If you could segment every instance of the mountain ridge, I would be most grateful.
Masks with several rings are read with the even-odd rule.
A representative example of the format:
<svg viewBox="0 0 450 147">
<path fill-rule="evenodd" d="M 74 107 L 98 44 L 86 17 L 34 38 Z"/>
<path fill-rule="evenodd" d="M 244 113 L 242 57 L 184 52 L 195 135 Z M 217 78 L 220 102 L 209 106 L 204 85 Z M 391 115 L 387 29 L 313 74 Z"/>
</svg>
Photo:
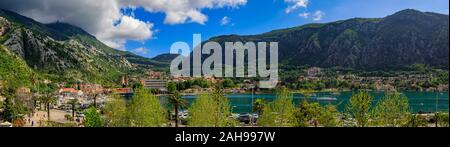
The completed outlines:
<svg viewBox="0 0 450 147">
<path fill-rule="evenodd" d="M 149 68 L 153 68 L 165 66 L 166 64 L 157 62 L 130 52 L 122 51 L 110 48 L 98 40 L 92 35 L 80 28 L 69 24 L 57 22 L 48 24 L 43 24 L 29 18 L 13 12 L 5 10 L 0 10 L 0 44 L 23 59 L 31 69 L 38 71 L 38 73 L 49 74 L 61 80 L 68 81 L 100 82 L 105 83 L 116 83 L 120 76 L 127 74 L 138 74 Z M 144 65 L 133 61 L 145 61 Z"/>
<path fill-rule="evenodd" d="M 326 23 L 313 23 L 295 27 L 275 30 L 260 34 L 252 35 L 225 35 L 213 37 L 207 41 L 217 41 L 223 46 L 225 42 L 247 41 L 262 42 L 279 42 L 279 63 L 283 65 L 282 68 L 288 66 L 299 66 L 306 65 L 322 67 L 337 67 L 350 68 L 364 70 L 383 70 L 400 69 L 413 64 L 425 64 L 434 67 L 448 69 L 448 15 L 429 12 L 422 12 L 411 9 L 406 9 L 382 18 L 355 18 Z"/>
<path fill-rule="evenodd" d="M 448 15 L 429 12 L 422 12 L 411 9 L 406 9 L 382 18 L 355 18 L 326 23 L 314 23 L 283 29 L 279 29 L 260 34 L 250 35 L 223 35 L 210 38 L 209 41 L 218 41 L 223 47 L 224 42 L 249 41 L 260 42 L 279 42 L 279 62 L 282 69 L 307 65 L 327 68 L 332 67 L 338 67 L 362 70 L 383 70 L 400 69 L 413 64 L 423 64 L 434 67 L 448 69 L 449 50 L 448 37 Z M 0 44 L 11 52 L 22 58 L 29 67 L 39 73 L 57 75 L 64 75 L 63 80 L 90 81 L 102 80 L 113 84 L 121 75 L 135 73 L 144 73 L 144 70 L 154 70 L 167 71 L 171 60 L 178 55 L 162 54 L 152 58 L 146 58 L 133 53 L 110 48 L 82 29 L 69 24 L 58 22 L 47 24 L 43 24 L 29 18 L 7 10 L 0 10 Z"/>
</svg>

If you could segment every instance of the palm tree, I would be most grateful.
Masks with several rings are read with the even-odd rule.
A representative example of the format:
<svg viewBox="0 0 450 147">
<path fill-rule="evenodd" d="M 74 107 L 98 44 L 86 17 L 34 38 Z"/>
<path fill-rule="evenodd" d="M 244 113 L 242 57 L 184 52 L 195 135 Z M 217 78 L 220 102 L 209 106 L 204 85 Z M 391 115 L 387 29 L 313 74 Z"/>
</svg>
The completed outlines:
<svg viewBox="0 0 450 147">
<path fill-rule="evenodd" d="M 34 93 L 32 99 L 33 103 L 32 114 L 34 114 L 37 107 L 37 101 L 39 101 L 39 97 L 37 97 Z"/>
<path fill-rule="evenodd" d="M 182 99 L 180 93 L 178 92 L 176 92 L 170 96 L 169 99 L 169 104 L 170 102 L 173 106 L 175 111 L 175 127 L 178 127 L 179 119 L 178 117 L 179 109 L 186 106 L 186 100 Z"/>
<path fill-rule="evenodd" d="M 47 112 L 47 117 L 50 122 L 50 105 L 56 102 L 56 100 L 53 96 L 53 95 L 48 93 L 46 94 L 42 97 L 41 98 L 42 102 L 45 104 Z"/>
<path fill-rule="evenodd" d="M 36 84 L 38 80 L 37 79 L 36 74 L 33 73 L 31 77 L 30 76 L 30 81 L 33 87 L 32 87 L 34 91 L 38 93 L 39 91 L 38 92 Z M 39 98 L 34 94 L 32 92 L 32 99 L 33 103 L 32 110 L 32 115 L 34 115 L 36 107 L 37 107 L 37 102 Z"/>
<path fill-rule="evenodd" d="M 91 98 L 92 98 L 94 102 L 93 103 L 94 108 L 97 108 L 97 97 L 100 95 L 99 92 L 93 91 L 91 93 L 90 91 Z"/>
<path fill-rule="evenodd" d="M 68 101 L 68 104 L 71 105 L 72 113 L 72 118 L 75 118 L 75 111 L 76 107 L 78 104 L 78 99 L 72 99 Z"/>
<path fill-rule="evenodd" d="M 41 103 L 44 103 L 46 107 L 47 111 L 47 115 L 49 122 L 50 120 L 50 105 L 56 102 L 56 98 L 55 100 L 53 93 L 53 88 L 48 85 L 47 84 L 43 90 L 41 90 L 45 93 L 40 97 Z"/>
</svg>

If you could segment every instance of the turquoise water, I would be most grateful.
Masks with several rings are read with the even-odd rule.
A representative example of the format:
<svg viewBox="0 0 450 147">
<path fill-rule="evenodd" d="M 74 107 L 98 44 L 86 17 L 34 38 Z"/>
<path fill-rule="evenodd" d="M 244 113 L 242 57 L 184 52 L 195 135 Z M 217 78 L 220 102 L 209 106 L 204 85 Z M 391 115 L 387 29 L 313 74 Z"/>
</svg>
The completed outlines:
<svg viewBox="0 0 450 147">
<path fill-rule="evenodd" d="M 411 111 L 416 112 L 435 112 L 437 107 L 438 111 L 449 111 L 449 92 L 407 92 L 401 92 L 408 97 Z M 351 96 L 353 92 L 342 92 L 338 93 L 322 92 L 318 92 L 313 95 L 310 101 L 317 101 L 321 104 L 325 105 L 330 103 L 338 106 L 339 111 L 343 111 L 348 100 Z M 251 112 L 252 106 L 252 94 L 228 94 L 227 96 L 229 99 L 234 113 L 246 113 Z M 253 94 L 253 100 L 258 99 L 264 99 L 269 102 L 273 100 L 276 96 L 275 94 Z M 386 93 L 384 92 L 369 92 L 374 98 L 373 106 L 375 105 L 380 98 Z M 296 105 L 305 97 L 300 94 L 294 94 L 294 102 Z M 187 100 L 190 105 L 196 98 L 196 96 L 184 96 L 183 98 Z M 336 101 L 319 100 L 315 99 L 318 97 L 329 97 L 336 98 Z"/>
</svg>

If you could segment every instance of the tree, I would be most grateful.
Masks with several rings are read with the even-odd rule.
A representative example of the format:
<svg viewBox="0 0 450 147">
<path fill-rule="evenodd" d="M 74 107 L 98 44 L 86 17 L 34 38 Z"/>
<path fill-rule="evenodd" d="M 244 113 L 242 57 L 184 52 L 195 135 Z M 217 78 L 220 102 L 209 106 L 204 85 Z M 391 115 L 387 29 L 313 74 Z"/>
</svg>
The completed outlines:
<svg viewBox="0 0 450 147">
<path fill-rule="evenodd" d="M 390 93 L 392 94 L 387 94 L 382 98 L 380 99 L 374 108 L 372 113 L 373 123 L 374 125 L 381 126 L 395 127 L 404 126 L 408 123 L 409 117 L 410 116 L 408 100 L 406 96 L 402 95 L 399 93 Z"/>
<path fill-rule="evenodd" d="M 408 116 L 409 120 L 407 126 L 408 127 L 427 127 L 428 123 L 428 121 L 426 117 L 427 116 L 421 116 L 423 115 L 411 113 L 409 117 Z"/>
<path fill-rule="evenodd" d="M 42 91 L 43 93 L 40 98 L 41 102 L 45 104 L 47 112 L 47 116 L 49 122 L 50 120 L 50 111 L 51 107 L 50 107 L 54 102 L 55 104 L 56 100 L 53 94 L 53 87 L 52 85 L 44 84 L 46 85 L 42 88 L 41 92 Z"/>
<path fill-rule="evenodd" d="M 70 99 L 68 102 L 69 105 L 71 105 L 72 114 L 72 118 L 75 118 L 75 114 L 76 106 L 79 105 L 78 100 L 79 99 Z"/>
<path fill-rule="evenodd" d="M 38 90 L 36 84 L 38 81 L 38 79 L 35 73 L 32 73 L 31 78 L 30 76 L 30 81 L 32 85 L 32 89 L 33 91 L 37 91 L 38 93 Z M 38 96 L 37 98 L 35 94 L 32 94 L 32 102 L 33 100 L 32 112 L 33 116 L 37 105 Z"/>
<path fill-rule="evenodd" d="M 216 87 L 212 94 L 205 94 L 199 95 L 189 110 L 189 118 L 188 125 L 194 127 L 231 127 L 236 125 L 236 121 L 231 117 L 231 110 L 230 105 L 222 90 Z"/>
<path fill-rule="evenodd" d="M 166 117 L 166 112 L 162 106 L 158 98 L 151 94 L 150 91 L 142 87 L 136 89 L 135 94 L 132 98 L 129 108 L 127 110 L 127 114 L 129 115 L 130 119 L 130 124 L 131 126 L 140 127 L 158 127 L 165 126 L 167 122 Z"/>
<path fill-rule="evenodd" d="M 17 102 L 14 102 L 14 99 L 11 97 L 7 96 L 3 104 L 3 110 L 1 114 L 0 113 L 0 118 L 13 123 L 15 120 L 22 119 L 23 115 L 26 114 L 26 107 Z"/>
<path fill-rule="evenodd" d="M 74 120 L 74 117 L 69 114 L 66 114 L 63 116 L 67 119 L 65 120 L 72 121 Z"/>
<path fill-rule="evenodd" d="M 47 117 L 50 122 L 50 112 L 51 106 L 55 101 L 55 100 L 51 95 L 48 95 L 40 97 L 43 99 L 41 99 L 42 101 L 45 105 L 47 112 Z"/>
<path fill-rule="evenodd" d="M 258 121 L 258 124 L 265 127 L 285 127 L 294 126 L 297 121 L 295 115 L 295 107 L 293 103 L 293 97 L 291 93 L 286 88 L 282 88 L 278 90 L 276 99 L 265 107 L 264 106 L 263 112 Z"/>
<path fill-rule="evenodd" d="M 34 114 L 37 107 L 37 102 L 41 99 L 39 97 L 34 94 L 33 95 L 32 99 L 33 103 L 32 114 Z"/>
<path fill-rule="evenodd" d="M 234 84 L 233 80 L 229 79 L 226 79 L 221 82 L 221 87 L 226 88 L 231 88 L 235 87 L 235 82 Z"/>
<path fill-rule="evenodd" d="M 127 113 L 127 104 L 125 100 L 121 97 L 118 95 L 112 95 L 109 99 L 105 104 L 104 110 L 106 117 L 108 125 L 108 126 L 113 127 L 130 127 L 129 119 Z"/>
<path fill-rule="evenodd" d="M 103 119 L 101 118 L 101 114 L 97 112 L 96 108 L 92 107 L 91 107 L 85 111 L 85 119 L 84 123 L 85 127 L 103 127 Z"/>
<path fill-rule="evenodd" d="M 254 105 L 252 109 L 253 109 L 253 112 L 255 112 L 259 115 L 261 115 L 265 106 L 266 106 L 266 101 L 263 99 L 256 99 L 253 105 Z"/>
<path fill-rule="evenodd" d="M 173 94 L 174 93 L 176 92 L 177 88 L 177 84 L 174 82 L 169 82 L 167 86 L 168 92 Z"/>
<path fill-rule="evenodd" d="M 185 101 L 187 100 L 182 99 L 180 93 L 176 92 L 174 94 L 169 97 L 169 103 L 174 107 L 175 115 L 175 126 L 178 127 L 179 119 L 178 117 L 179 109 L 185 107 L 187 102 Z"/>
<path fill-rule="evenodd" d="M 435 112 L 437 113 L 436 115 L 437 119 L 435 120 L 437 120 L 440 127 L 449 127 L 449 115 L 448 111 L 447 113 L 441 113 Z"/>
<path fill-rule="evenodd" d="M 320 124 L 325 127 L 336 127 L 341 125 L 341 122 L 337 120 L 337 118 L 339 115 L 339 113 L 335 105 L 329 104 L 327 105 L 322 107 L 322 109 L 320 117 L 318 119 L 319 124 Z"/>
<path fill-rule="evenodd" d="M 319 103 L 310 103 L 306 100 L 308 99 L 303 99 L 299 106 L 297 111 L 296 114 L 297 122 L 297 126 L 302 127 L 307 127 L 310 125 L 311 121 L 316 128 L 318 125 L 318 120 L 320 116 L 322 109 Z"/>
<path fill-rule="evenodd" d="M 101 94 L 97 91 L 93 91 L 95 90 L 92 91 L 87 94 L 92 98 L 93 102 L 94 109 L 95 108 L 97 108 L 97 99 L 100 95 Z"/>
<path fill-rule="evenodd" d="M 301 103 L 299 104 L 298 109 L 296 113 L 297 121 L 297 126 L 302 127 L 308 127 L 312 122 L 315 127 L 321 126 L 328 127 L 335 127 L 340 125 L 338 120 L 336 118 L 338 117 L 339 113 L 335 105 L 329 104 L 325 106 L 321 106 L 318 102 L 310 103 L 309 103 L 307 99 L 303 99 Z"/>
<path fill-rule="evenodd" d="M 372 103 L 373 97 L 371 96 L 366 92 L 361 91 L 359 93 L 352 95 L 347 104 L 345 109 L 346 113 L 347 114 L 352 118 L 356 120 L 357 125 L 361 127 L 365 127 L 367 124 L 369 120 L 369 114 Z"/>
</svg>

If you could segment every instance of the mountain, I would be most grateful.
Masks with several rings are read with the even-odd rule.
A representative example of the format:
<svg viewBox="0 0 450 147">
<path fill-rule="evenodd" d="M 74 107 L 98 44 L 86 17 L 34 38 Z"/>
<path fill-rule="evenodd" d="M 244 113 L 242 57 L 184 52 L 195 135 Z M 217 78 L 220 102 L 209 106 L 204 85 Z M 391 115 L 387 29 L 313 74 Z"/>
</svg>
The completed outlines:
<svg viewBox="0 0 450 147">
<path fill-rule="evenodd" d="M 4 10 L 0 10 L 0 44 L 14 54 L 24 61 L 29 68 L 44 75 L 48 75 L 59 80 L 72 81 L 83 81 L 94 82 L 113 83 L 119 79 L 118 77 L 125 74 L 140 73 L 149 68 L 156 68 L 163 67 L 167 64 L 162 63 L 127 52 L 113 49 L 98 41 L 94 36 L 79 28 L 68 24 L 59 22 L 48 24 L 43 24 L 34 20 L 10 11 Z"/>
<path fill-rule="evenodd" d="M 266 33 L 258 35 L 238 36 L 240 35 L 230 35 L 214 37 L 209 40 L 218 42 L 223 46 L 225 42 L 247 41 L 262 42 L 279 42 L 279 61 L 281 68 L 285 68 L 289 66 L 299 66 L 306 65 L 322 67 L 340 67 L 364 70 L 385 70 L 398 69 L 415 64 L 423 64 L 434 67 L 448 69 L 449 65 L 449 16 L 440 14 L 407 9 L 383 18 L 357 18 L 321 24 L 317 23 L 300 26 L 286 29 L 276 30 Z"/>
<path fill-rule="evenodd" d="M 26 62 L 25 62 L 19 57 L 1 45 L 0 46 L 0 77 L 0 89 L 3 85 L 7 85 L 13 87 L 18 87 L 18 85 L 10 85 L 13 84 L 21 83 L 25 85 L 30 84 L 29 79 L 33 73 L 32 69 L 27 66 Z"/>
<path fill-rule="evenodd" d="M 246 41 L 261 42 L 279 42 L 279 59 L 280 67 L 286 69 L 305 65 L 323 67 L 339 67 L 363 70 L 383 70 L 400 69 L 415 64 L 423 64 L 438 68 L 449 69 L 449 44 L 448 40 L 449 28 L 449 16 L 440 14 L 407 9 L 383 18 L 356 18 L 328 23 L 316 23 L 285 29 L 276 30 L 257 35 L 249 35 L 245 36 L 235 35 L 218 36 L 210 39 L 210 41 L 216 41 L 223 45 L 226 42 Z M 170 63 L 177 55 L 165 54 L 149 59 L 129 52 L 117 50 L 110 48 L 82 29 L 72 25 L 58 22 L 49 24 L 44 24 L 10 11 L 0 9 L 0 48 L 1 54 L 0 81 L 18 79 L 22 82 L 26 82 L 29 76 L 36 73 L 46 78 L 50 78 L 61 81 L 92 81 L 108 83 L 113 83 L 117 81 L 119 76 L 126 74 L 142 74 L 147 69 L 167 71 Z"/>
<path fill-rule="evenodd" d="M 161 54 L 151 59 L 153 60 L 161 62 L 169 63 L 174 59 L 180 55 L 178 54 L 171 54 L 167 53 L 165 54 Z"/>
</svg>

